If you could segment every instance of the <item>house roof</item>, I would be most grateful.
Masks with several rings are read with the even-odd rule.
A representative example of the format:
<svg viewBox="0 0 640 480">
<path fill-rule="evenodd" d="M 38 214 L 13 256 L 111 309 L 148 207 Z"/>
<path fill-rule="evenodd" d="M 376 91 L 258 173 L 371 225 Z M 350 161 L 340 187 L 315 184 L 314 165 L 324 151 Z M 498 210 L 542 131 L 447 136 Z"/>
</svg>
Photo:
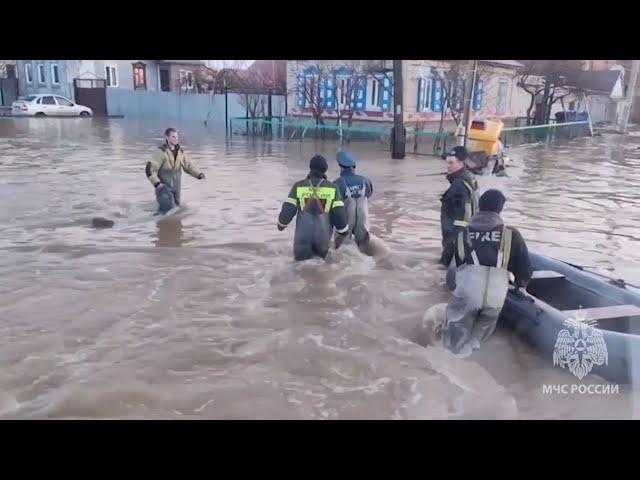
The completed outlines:
<svg viewBox="0 0 640 480">
<path fill-rule="evenodd" d="M 283 87 L 286 85 L 286 70 L 287 64 L 286 60 L 256 60 L 248 69 L 249 74 L 255 74 L 264 80 L 265 84 L 273 83 L 274 86 Z"/>
<path fill-rule="evenodd" d="M 220 79 L 221 84 L 225 84 L 229 91 L 235 90 L 239 90 L 246 86 L 248 78 L 248 74 L 247 70 L 236 69 L 232 68 L 223 68 L 217 72 L 216 77 Z"/>
<path fill-rule="evenodd" d="M 227 90 L 231 92 L 256 93 L 266 93 L 276 91 L 283 92 L 286 88 L 286 61 L 257 60 L 247 69 L 238 69 L 228 68 L 222 69 L 218 72 L 217 77 L 224 80 Z M 272 78 L 275 72 L 275 79 Z"/>
<path fill-rule="evenodd" d="M 257 71 L 269 73 L 275 72 L 276 76 L 281 72 L 286 73 L 286 60 L 255 60 L 248 68 L 249 71 Z"/>
<path fill-rule="evenodd" d="M 521 63 L 515 60 L 479 60 L 479 62 L 486 63 L 498 66 L 513 68 L 519 69 L 524 67 L 524 64 Z"/>
<path fill-rule="evenodd" d="M 583 71 L 570 74 L 566 76 L 566 84 L 583 91 L 611 95 L 614 93 L 614 89 L 621 77 L 621 72 L 618 70 L 601 70 L 597 71 Z"/>
<path fill-rule="evenodd" d="M 204 65 L 204 62 L 201 60 L 162 60 L 162 62 L 169 63 L 179 64 L 190 65 Z"/>
</svg>

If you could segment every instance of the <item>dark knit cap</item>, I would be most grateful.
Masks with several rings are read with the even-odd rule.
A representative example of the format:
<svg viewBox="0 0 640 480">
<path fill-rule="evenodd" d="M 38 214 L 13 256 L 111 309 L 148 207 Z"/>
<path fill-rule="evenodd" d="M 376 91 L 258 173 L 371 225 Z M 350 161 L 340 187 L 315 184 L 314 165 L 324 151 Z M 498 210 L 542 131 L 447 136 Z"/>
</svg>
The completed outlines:
<svg viewBox="0 0 640 480">
<path fill-rule="evenodd" d="M 309 166 L 310 170 L 313 170 L 324 174 L 328 168 L 328 164 L 325 158 L 321 155 L 317 155 L 312 157 L 310 161 Z"/>
<path fill-rule="evenodd" d="M 483 193 L 479 200 L 479 211 L 489 211 L 497 213 L 501 212 L 506 201 L 505 197 L 501 191 L 494 189 L 490 189 Z"/>
<path fill-rule="evenodd" d="M 457 146 L 450 150 L 450 151 L 443 154 L 442 155 L 442 159 L 446 159 L 448 156 L 452 156 L 456 157 L 459 161 L 465 161 L 469 156 L 468 150 L 463 146 Z"/>
</svg>

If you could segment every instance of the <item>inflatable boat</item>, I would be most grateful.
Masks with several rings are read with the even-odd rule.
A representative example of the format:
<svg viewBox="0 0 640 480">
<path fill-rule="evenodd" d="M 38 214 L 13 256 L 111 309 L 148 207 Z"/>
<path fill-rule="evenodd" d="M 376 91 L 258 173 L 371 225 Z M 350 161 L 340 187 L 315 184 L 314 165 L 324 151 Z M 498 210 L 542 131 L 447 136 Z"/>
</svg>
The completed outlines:
<svg viewBox="0 0 640 480">
<path fill-rule="evenodd" d="M 557 368 L 564 368 L 569 376 L 573 375 L 581 380 L 588 375 L 597 375 L 613 383 L 625 385 L 640 384 L 640 289 L 625 282 L 587 271 L 580 267 L 534 253 L 530 253 L 534 274 L 526 289 L 510 289 L 500 319 L 501 324 L 514 330 L 519 336 L 532 345 Z"/>
</svg>

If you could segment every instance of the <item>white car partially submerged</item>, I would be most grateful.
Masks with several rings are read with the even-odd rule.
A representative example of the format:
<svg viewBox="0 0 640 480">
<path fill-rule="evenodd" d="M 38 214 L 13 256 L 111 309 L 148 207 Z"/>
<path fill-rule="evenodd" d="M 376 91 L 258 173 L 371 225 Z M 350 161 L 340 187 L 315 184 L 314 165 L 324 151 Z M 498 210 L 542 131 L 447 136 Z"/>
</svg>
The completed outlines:
<svg viewBox="0 0 640 480">
<path fill-rule="evenodd" d="M 34 94 L 13 102 L 12 107 L 12 115 L 17 116 L 74 116 L 89 117 L 93 115 L 93 111 L 88 107 L 76 104 L 63 96 L 50 94 Z"/>
</svg>

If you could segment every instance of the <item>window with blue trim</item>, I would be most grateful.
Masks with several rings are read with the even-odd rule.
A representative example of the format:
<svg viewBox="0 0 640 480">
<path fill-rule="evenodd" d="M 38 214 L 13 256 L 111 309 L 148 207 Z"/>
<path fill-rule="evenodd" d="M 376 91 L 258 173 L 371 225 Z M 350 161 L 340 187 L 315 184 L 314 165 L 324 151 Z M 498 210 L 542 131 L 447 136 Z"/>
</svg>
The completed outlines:
<svg viewBox="0 0 640 480">
<path fill-rule="evenodd" d="M 439 78 L 434 78 L 433 83 L 433 91 L 431 101 L 431 110 L 434 112 L 441 112 L 443 108 L 443 89 L 442 80 Z"/>
<path fill-rule="evenodd" d="M 430 78 L 418 78 L 418 94 L 417 111 L 422 112 L 429 111 L 430 109 L 432 92 L 433 88 L 433 80 Z"/>
<path fill-rule="evenodd" d="M 335 77 L 332 75 L 326 75 L 323 80 L 323 89 L 322 87 L 323 94 L 322 96 L 323 100 L 322 105 L 324 108 L 333 109 L 335 108 Z"/>
<path fill-rule="evenodd" d="M 356 93 L 355 106 L 357 111 L 363 111 L 366 109 L 367 89 L 367 85 L 368 83 L 367 78 L 364 74 L 359 80 L 359 85 L 355 93 Z"/>
<path fill-rule="evenodd" d="M 306 82 L 305 87 L 306 96 L 305 94 L 305 107 L 311 106 L 311 104 L 317 105 L 319 102 L 319 97 L 322 93 L 322 89 L 318 89 L 319 84 L 317 76 L 312 75 L 305 75 Z"/>
<path fill-rule="evenodd" d="M 351 77 L 343 76 L 337 76 L 337 82 L 336 89 L 337 87 L 338 104 L 341 109 L 350 109 L 354 95 L 352 88 L 353 83 Z"/>
<path fill-rule="evenodd" d="M 393 96 L 393 88 L 392 79 L 389 75 L 385 75 L 382 80 L 382 86 L 383 90 L 380 105 L 382 111 L 387 112 L 391 111 L 391 108 Z"/>
<path fill-rule="evenodd" d="M 473 110 L 476 111 L 482 109 L 483 100 L 483 96 L 484 80 L 478 77 L 476 81 L 473 98 Z"/>
<path fill-rule="evenodd" d="M 382 86 L 380 81 L 381 80 L 374 76 L 370 76 L 367 80 L 367 95 L 366 110 L 371 111 L 376 111 L 380 110 L 381 106 L 382 94 Z"/>
<path fill-rule="evenodd" d="M 464 104 L 465 80 L 460 74 L 455 80 L 454 84 L 452 85 L 451 92 L 452 97 L 450 103 L 452 110 L 456 112 L 462 112 Z"/>
<path fill-rule="evenodd" d="M 366 111 L 382 111 L 386 112 L 391 111 L 392 100 L 393 96 L 392 80 L 389 76 L 380 74 L 367 77 L 366 88 Z"/>
</svg>

